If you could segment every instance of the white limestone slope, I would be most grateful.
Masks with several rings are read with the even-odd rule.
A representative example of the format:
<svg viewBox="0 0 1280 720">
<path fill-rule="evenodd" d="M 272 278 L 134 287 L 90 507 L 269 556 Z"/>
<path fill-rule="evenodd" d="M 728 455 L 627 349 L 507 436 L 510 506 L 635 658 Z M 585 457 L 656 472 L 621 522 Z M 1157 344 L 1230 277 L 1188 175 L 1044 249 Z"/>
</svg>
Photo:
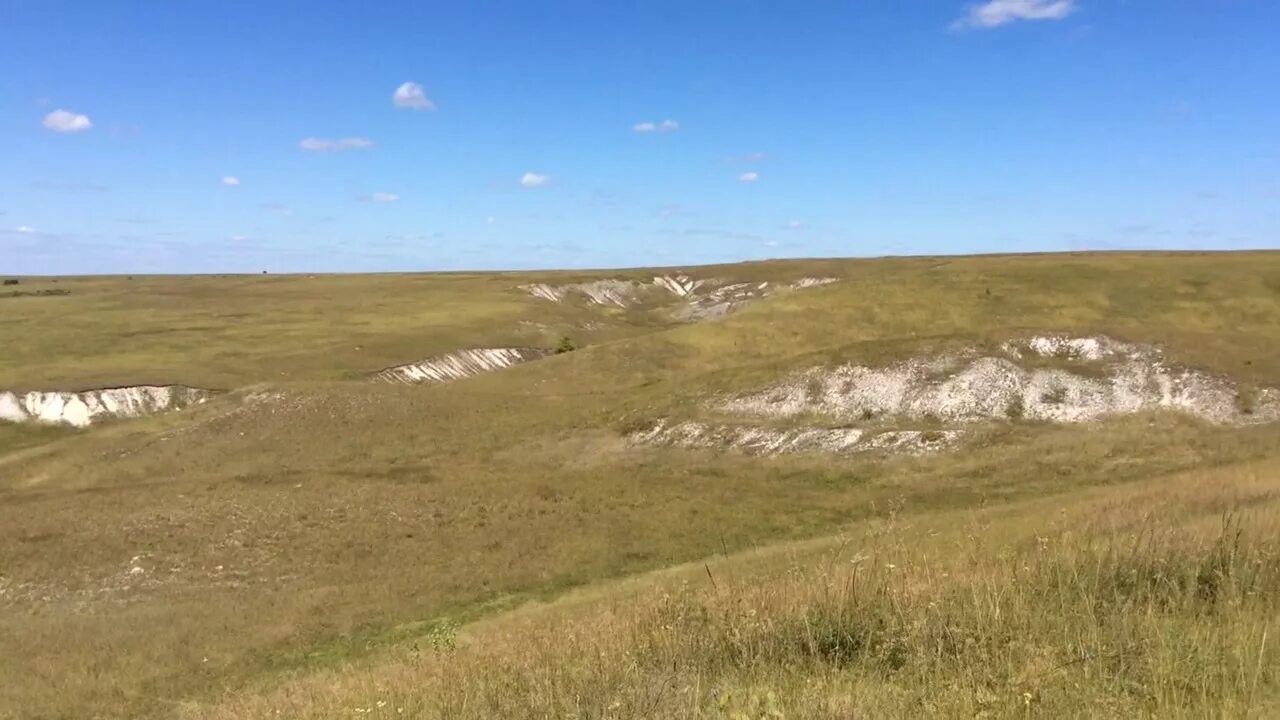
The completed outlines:
<svg viewBox="0 0 1280 720">
<path fill-rule="evenodd" d="M 538 348 L 507 347 L 503 348 L 485 348 L 461 350 L 430 358 L 419 362 L 388 368 L 373 375 L 372 380 L 396 383 L 448 382 L 462 379 L 483 373 L 503 369 L 518 364 L 545 357 L 550 351 Z"/>
<path fill-rule="evenodd" d="M 683 447 L 719 448 L 764 455 L 795 452 L 853 453 L 877 450 L 895 454 L 915 454 L 951 448 L 966 436 L 968 424 L 984 421 L 1038 421 L 1056 423 L 1087 423 L 1118 415 L 1154 411 L 1182 412 L 1216 424 L 1247 425 L 1280 421 L 1280 388 L 1242 389 L 1230 379 L 1170 364 L 1158 348 L 1124 343 L 1103 336 L 1081 337 L 1041 335 L 1004 342 L 997 353 L 985 353 L 975 348 L 945 354 L 925 355 L 882 367 L 851 365 L 811 368 L 764 389 L 711 402 L 711 410 L 745 417 L 739 425 L 664 421 L 628 437 L 632 442 Z M 747 424 L 750 418 L 802 417 L 817 416 L 846 425 L 838 428 L 815 427 L 781 428 Z M 931 430 L 885 429 L 922 423 Z"/>
<path fill-rule="evenodd" d="M 1250 424 L 1280 420 L 1280 391 L 1271 387 L 1246 395 L 1229 379 L 1170 365 L 1157 348 L 1124 344 L 1104 337 L 1079 338 L 1041 336 L 1004 344 L 1001 355 L 984 355 L 974 350 L 940 356 L 918 357 L 883 368 L 854 365 L 808 370 L 765 390 L 726 400 L 721 408 L 730 412 L 778 417 L 817 413 L 839 419 L 866 420 L 874 418 L 913 419 L 932 418 L 956 423 L 1009 418 L 1064 423 L 1090 422 L 1109 416 L 1156 410 L 1181 411 L 1215 423 Z M 1021 363 L 1028 355 L 1064 359 L 1063 367 L 1023 367 Z M 1094 367 L 1072 371 L 1071 361 L 1094 363 Z"/>
<path fill-rule="evenodd" d="M 608 307 L 629 308 L 644 302 L 655 291 L 668 293 L 684 301 L 673 313 L 680 319 L 694 320 L 720 316 L 748 302 L 780 291 L 802 289 L 837 282 L 836 278 L 805 277 L 791 283 L 757 282 L 750 283 L 732 282 L 721 279 L 696 279 L 684 274 L 655 276 L 650 283 L 618 279 L 604 279 L 586 283 L 551 285 L 539 283 L 519 286 L 523 290 L 536 297 L 554 302 L 564 302 L 576 296 L 591 304 Z"/>
<path fill-rule="evenodd" d="M 704 423 L 691 421 L 676 423 L 660 421 L 651 428 L 631 434 L 628 439 L 635 443 L 695 448 L 728 449 L 752 455 L 770 455 L 804 452 L 854 454 L 881 451 L 896 454 L 919 454 L 940 451 L 954 444 L 961 435 L 955 431 L 936 431 L 902 430 L 876 431 L 853 428 L 826 428 L 818 427 L 776 428 Z"/>
<path fill-rule="evenodd" d="M 210 391 L 182 386 L 134 386 L 76 392 L 28 392 L 0 391 L 0 421 L 16 422 L 36 422 L 84 427 L 101 420 L 115 418 L 133 418 L 182 408 L 205 402 L 210 396 Z"/>
</svg>

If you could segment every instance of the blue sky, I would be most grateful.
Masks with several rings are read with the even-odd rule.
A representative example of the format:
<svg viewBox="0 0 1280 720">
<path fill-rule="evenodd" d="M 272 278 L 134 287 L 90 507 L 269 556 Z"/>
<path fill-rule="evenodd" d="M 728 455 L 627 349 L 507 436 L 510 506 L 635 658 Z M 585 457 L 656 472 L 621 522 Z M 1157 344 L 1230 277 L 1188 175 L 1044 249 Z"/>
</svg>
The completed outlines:
<svg viewBox="0 0 1280 720">
<path fill-rule="evenodd" d="M 1257 0 L 731 1 L 561 2 L 204 2 L 0 0 L 0 273 L 339 271 L 670 265 L 796 256 L 846 256 L 1133 248 L 1209 249 L 1280 247 L 1280 3 Z"/>
</svg>

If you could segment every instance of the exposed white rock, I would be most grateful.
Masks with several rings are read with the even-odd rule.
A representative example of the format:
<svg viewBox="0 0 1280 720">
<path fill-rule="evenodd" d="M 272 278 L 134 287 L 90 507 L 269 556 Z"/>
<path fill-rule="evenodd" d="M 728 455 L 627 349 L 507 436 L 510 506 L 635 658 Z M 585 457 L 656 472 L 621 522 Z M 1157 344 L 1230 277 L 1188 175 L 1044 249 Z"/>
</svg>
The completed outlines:
<svg viewBox="0 0 1280 720">
<path fill-rule="evenodd" d="M 730 425 L 716 425 L 690 421 L 670 424 L 662 420 L 652 428 L 632 434 L 630 440 L 637 443 L 696 448 L 712 448 L 729 449 L 750 454 L 763 455 L 803 452 L 849 454 L 883 451 L 899 454 L 915 454 L 942 450 L 954 444 L 962 435 L 957 431 L 893 431 L 877 432 L 854 428 L 835 428 L 805 427 L 788 429 Z"/>
<path fill-rule="evenodd" d="M 1105 337 L 1075 337 L 1043 335 L 1009 342 L 1000 347 L 1005 355 L 986 355 L 976 349 L 919 357 L 885 367 L 850 365 L 810 369 L 767 389 L 714 403 L 716 410 L 755 416 L 784 417 L 815 414 L 862 427 L 818 427 L 776 428 L 746 425 L 664 421 L 628 437 L 632 442 L 698 448 L 719 448 L 764 455 L 795 452 L 919 454 L 952 448 L 963 436 L 965 423 L 1006 419 L 1021 419 L 1060 423 L 1083 423 L 1115 415 L 1157 410 L 1183 412 L 1219 424 L 1250 424 L 1280 421 L 1280 389 L 1266 388 L 1245 395 L 1228 379 L 1168 364 L 1158 348 L 1124 343 Z M 899 425 L 914 422 L 943 423 L 941 430 L 882 430 L 885 419 Z M 1022 367 L 1028 355 L 1061 359 L 1060 367 Z"/>
<path fill-rule="evenodd" d="M 1066 423 L 1087 422 L 1108 416 L 1154 410 L 1173 410 L 1188 413 L 1212 422 L 1248 424 L 1280 420 L 1280 391 L 1265 388 L 1247 403 L 1231 380 L 1168 365 L 1158 349 L 1119 343 L 1108 338 L 1060 338 L 1038 337 L 1003 346 L 1018 359 L 1020 350 L 1072 360 L 1107 361 L 1102 373 L 1083 374 L 1057 368 L 1024 368 L 1008 357 L 984 356 L 974 351 L 914 359 L 879 369 L 855 365 L 807 370 L 767 390 L 727 400 L 721 407 L 732 412 L 771 416 L 786 416 L 815 412 L 842 419 L 866 420 L 883 417 L 913 419 L 934 418 L 955 423 L 1008 418 Z"/>
<path fill-rule="evenodd" d="M 746 303 L 781 291 L 807 288 L 837 282 L 836 278 L 807 277 L 790 284 L 763 282 L 752 283 L 732 282 L 721 279 L 696 279 L 683 274 L 655 276 L 649 285 L 629 280 L 604 279 L 591 282 L 556 286 L 544 284 L 528 284 L 519 287 L 533 296 L 555 302 L 562 302 L 575 295 L 597 305 L 625 308 L 641 303 L 652 290 L 663 290 L 686 302 L 673 311 L 679 319 L 696 320 L 721 316 Z"/>
<path fill-rule="evenodd" d="M 505 348 L 486 348 L 462 350 L 434 357 L 415 363 L 388 368 L 373 375 L 372 380 L 399 383 L 446 382 L 463 379 L 475 375 L 502 369 L 546 356 L 549 351 L 538 348 L 509 347 Z"/>
<path fill-rule="evenodd" d="M 795 289 L 801 289 L 829 284 L 837 282 L 839 278 L 829 277 L 806 277 L 798 280 L 791 286 Z"/>
<path fill-rule="evenodd" d="M 12 422 L 35 422 L 85 427 L 99 420 L 111 418 L 132 418 L 185 407 L 205 402 L 210 396 L 209 391 L 182 386 L 135 386 L 75 392 L 26 392 L 0 391 L 0 420 Z"/>
<path fill-rule="evenodd" d="M 556 302 L 561 302 L 574 295 L 579 295 L 591 303 L 604 306 L 614 306 L 624 308 L 634 304 L 638 296 L 646 287 L 634 281 L 613 279 L 604 279 L 591 282 L 553 286 L 545 284 L 532 284 L 519 287 L 536 297 Z"/>
<path fill-rule="evenodd" d="M 707 281 L 694 279 L 684 275 L 677 275 L 675 276 L 656 276 L 653 280 L 653 284 L 679 297 L 687 297 L 700 287 Z"/>
<path fill-rule="evenodd" d="M 865 444 L 866 449 L 881 450 L 901 454 L 919 454 L 947 449 L 953 446 L 963 435 L 957 430 L 903 430 L 882 432 L 870 436 Z"/>
<path fill-rule="evenodd" d="M 1043 335 L 1004 343 L 1001 349 L 1016 358 L 1021 358 L 1028 352 L 1036 356 L 1095 361 L 1124 357 L 1135 359 L 1152 355 L 1152 349 L 1118 341 L 1103 336 L 1083 337 L 1074 337 L 1058 335 Z"/>
<path fill-rule="evenodd" d="M 576 290 L 587 297 L 590 302 L 599 305 L 610 305 L 622 308 L 635 304 L 637 297 L 643 287 L 638 283 L 630 281 L 605 279 L 575 286 Z"/>
<path fill-rule="evenodd" d="M 540 283 L 524 285 L 519 287 L 525 290 L 533 296 L 555 302 L 560 302 L 565 298 L 566 294 L 565 290 L 561 288 Z"/>
</svg>

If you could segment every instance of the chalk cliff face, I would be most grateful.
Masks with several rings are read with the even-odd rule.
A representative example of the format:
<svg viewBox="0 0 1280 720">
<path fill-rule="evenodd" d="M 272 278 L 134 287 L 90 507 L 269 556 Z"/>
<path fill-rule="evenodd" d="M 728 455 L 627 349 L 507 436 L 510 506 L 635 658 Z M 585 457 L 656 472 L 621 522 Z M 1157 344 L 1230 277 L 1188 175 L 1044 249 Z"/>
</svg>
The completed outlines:
<svg viewBox="0 0 1280 720">
<path fill-rule="evenodd" d="M 660 421 L 649 428 L 632 434 L 629 438 L 632 442 L 693 448 L 715 448 L 728 449 L 754 455 L 771 455 L 800 452 L 852 454 L 880 451 L 898 454 L 919 454 L 941 451 L 955 444 L 961 436 L 961 432 L 949 430 L 934 431 L 904 430 L 880 431 L 851 428 L 800 427 L 796 428 L 776 428 L 705 423 L 693 421 L 674 423 Z"/>
<path fill-rule="evenodd" d="M 83 427 L 104 419 L 115 418 L 132 418 L 181 408 L 205 402 L 210 395 L 209 391 L 182 386 L 135 386 L 75 392 L 24 392 L 0 391 L 0 421 L 19 422 L 35 422 Z"/>
<path fill-rule="evenodd" d="M 458 380 L 482 373 L 498 370 L 546 356 L 549 351 L 539 348 L 486 348 L 462 350 L 438 356 L 414 363 L 393 367 L 376 373 L 372 378 L 377 381 L 401 383 L 444 382 Z"/>
<path fill-rule="evenodd" d="M 782 291 L 804 289 L 836 282 L 836 278 L 806 277 L 792 283 L 773 283 L 769 282 L 737 283 L 719 279 L 695 279 L 684 274 L 655 276 L 649 284 L 631 280 L 607 279 L 584 283 L 560 285 L 536 284 L 519 286 L 534 297 L 556 302 L 564 302 L 576 297 L 588 303 L 607 307 L 628 308 L 639 304 L 652 297 L 654 291 L 664 291 L 684 301 L 673 311 L 676 317 L 683 320 L 696 320 L 720 316 L 749 302 Z"/>
<path fill-rule="evenodd" d="M 1157 348 L 1124 344 L 1104 337 L 1080 338 L 1041 336 L 1005 344 L 1000 355 L 983 355 L 975 350 L 946 356 L 920 357 L 887 367 L 844 366 L 812 369 L 762 391 L 731 399 L 723 405 L 727 411 L 776 417 L 815 413 L 843 420 L 890 419 L 914 420 L 930 418 L 954 422 L 1009 419 L 1064 423 L 1087 422 L 1109 416 L 1156 410 L 1181 411 L 1215 423 L 1252 424 L 1280 419 L 1280 391 L 1264 388 L 1249 398 L 1229 379 L 1170 365 Z M 1025 367 L 1032 357 L 1055 358 L 1065 361 L 1058 367 Z"/>
<path fill-rule="evenodd" d="M 1087 423 L 1113 416 L 1152 411 L 1182 412 L 1216 424 L 1247 425 L 1280 421 L 1280 388 L 1242 389 L 1229 379 L 1170 364 L 1158 348 L 1124 343 L 1109 338 L 1041 335 L 1007 342 L 994 354 L 973 348 L 943 355 L 921 356 L 881 368 L 853 365 L 811 368 L 756 392 L 721 399 L 711 405 L 717 413 L 741 416 L 745 421 L 734 424 L 663 420 L 630 436 L 631 441 L 648 444 L 727 449 L 754 454 L 800 452 L 855 453 L 864 452 L 917 453 L 947 450 L 963 440 L 969 423 L 999 421 L 1065 423 Z M 776 427 L 758 424 L 763 419 L 798 417 L 824 420 L 841 426 Z"/>
</svg>

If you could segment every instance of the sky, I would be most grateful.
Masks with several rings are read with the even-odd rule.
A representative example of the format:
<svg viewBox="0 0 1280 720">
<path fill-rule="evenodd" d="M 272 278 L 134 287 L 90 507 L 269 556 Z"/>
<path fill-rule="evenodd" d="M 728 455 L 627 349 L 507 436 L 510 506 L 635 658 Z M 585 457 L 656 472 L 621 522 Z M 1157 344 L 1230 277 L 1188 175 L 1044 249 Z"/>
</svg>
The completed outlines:
<svg viewBox="0 0 1280 720">
<path fill-rule="evenodd" d="M 392 271 L 678 265 L 776 258 L 1082 250 L 1275 248 L 1280 246 L 1280 6 L 1272 0 L 794 0 L 503 1 L 370 3 L 221 0 L 0 0 L 0 274 Z"/>
</svg>

